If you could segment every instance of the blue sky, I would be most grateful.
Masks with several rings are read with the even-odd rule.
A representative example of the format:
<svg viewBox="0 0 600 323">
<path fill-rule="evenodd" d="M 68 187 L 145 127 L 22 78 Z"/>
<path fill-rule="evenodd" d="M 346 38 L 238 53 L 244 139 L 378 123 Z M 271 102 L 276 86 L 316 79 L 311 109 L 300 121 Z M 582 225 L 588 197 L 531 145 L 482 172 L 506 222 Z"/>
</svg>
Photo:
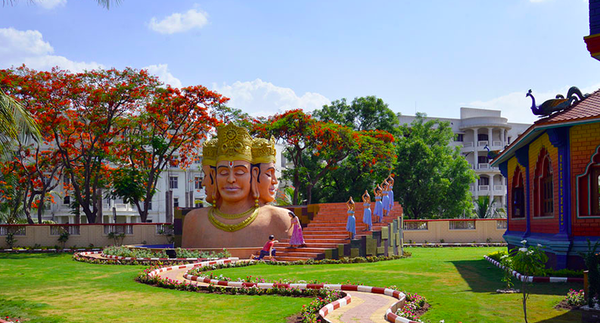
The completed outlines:
<svg viewBox="0 0 600 323">
<path fill-rule="evenodd" d="M 574 84 L 587 93 L 600 89 L 600 62 L 591 58 L 582 38 L 589 35 L 588 0 L 490 0 L 318 1 L 243 1 L 223 0 L 201 1 L 157 1 L 123 0 L 106 11 L 93 0 L 39 0 L 33 3 L 21 0 L 0 7 L 0 69 L 23 64 L 35 69 L 46 70 L 56 66 L 73 71 L 95 68 L 145 68 L 173 86 L 203 85 L 232 98 L 229 105 L 254 115 L 269 115 L 293 108 L 312 110 L 337 99 L 374 95 L 383 99 L 393 111 L 408 115 L 424 112 L 433 117 L 459 117 L 460 107 L 473 107 L 497 109 L 512 122 L 533 122 L 536 118 L 529 110 L 532 101 L 524 95 L 530 88 L 539 102 L 565 92 Z"/>
</svg>

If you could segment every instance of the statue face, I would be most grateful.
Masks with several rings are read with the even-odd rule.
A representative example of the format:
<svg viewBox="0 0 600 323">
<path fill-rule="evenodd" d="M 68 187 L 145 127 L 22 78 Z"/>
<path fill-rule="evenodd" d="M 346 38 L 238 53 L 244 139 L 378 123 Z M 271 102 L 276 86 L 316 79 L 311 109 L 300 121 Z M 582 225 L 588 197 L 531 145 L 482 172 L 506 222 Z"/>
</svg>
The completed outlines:
<svg viewBox="0 0 600 323">
<path fill-rule="evenodd" d="M 276 186 L 278 183 L 275 170 L 275 163 L 260 163 L 260 172 L 258 186 L 258 191 L 260 196 L 260 200 L 265 203 L 269 203 L 274 201 L 276 193 Z"/>
<path fill-rule="evenodd" d="M 214 172 L 211 172 L 211 167 L 208 165 L 203 165 L 202 168 L 204 175 L 202 180 L 201 185 L 205 188 L 206 200 L 209 203 L 213 203 L 213 199 L 212 197 L 215 187 L 215 176 Z M 212 175 L 212 179 L 211 181 L 211 177 Z"/>
<path fill-rule="evenodd" d="M 250 194 L 251 188 L 251 166 L 249 162 L 241 161 L 221 161 L 217 163 L 216 177 L 217 179 L 216 183 L 219 195 L 224 202 L 239 202 L 247 199 Z"/>
</svg>

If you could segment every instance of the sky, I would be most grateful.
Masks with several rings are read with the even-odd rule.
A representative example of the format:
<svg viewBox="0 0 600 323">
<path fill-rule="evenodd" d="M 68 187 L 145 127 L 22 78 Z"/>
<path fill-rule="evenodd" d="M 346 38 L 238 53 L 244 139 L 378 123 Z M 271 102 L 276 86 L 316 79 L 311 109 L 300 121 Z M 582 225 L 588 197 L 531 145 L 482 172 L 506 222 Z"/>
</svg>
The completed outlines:
<svg viewBox="0 0 600 323">
<path fill-rule="evenodd" d="M 4 0 L 4 6 L 0 7 L 0 69 L 24 65 L 37 70 L 48 70 L 55 66 L 75 72 L 99 68 L 127 68 L 146 69 L 166 83 L 176 87 L 202 85 L 230 98 L 228 105 L 255 116 L 267 116 L 299 107 L 309 112 L 333 101 L 373 95 L 383 99 L 392 111 L 407 115 L 423 112 L 432 117 L 459 118 L 461 106 L 500 110 L 509 122 L 530 123 L 538 119 L 530 111 L 531 99 L 524 96 L 531 88 L 538 104 L 575 85 L 588 94 L 600 89 L 600 62 L 592 58 L 586 48 L 583 37 L 589 35 L 588 0 L 469 0 L 335 1 L 321 0 L 292 1 L 202 0 L 154 1 L 129 0 L 113 1 L 108 11 L 93 0 Z"/>
</svg>

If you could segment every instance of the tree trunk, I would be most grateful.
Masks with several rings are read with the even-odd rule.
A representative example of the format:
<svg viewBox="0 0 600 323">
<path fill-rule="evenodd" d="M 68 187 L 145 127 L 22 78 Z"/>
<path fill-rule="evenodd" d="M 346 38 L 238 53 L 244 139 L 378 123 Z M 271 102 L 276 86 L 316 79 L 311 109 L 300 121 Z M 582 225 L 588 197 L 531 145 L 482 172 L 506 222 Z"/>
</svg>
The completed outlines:
<svg viewBox="0 0 600 323">
<path fill-rule="evenodd" d="M 523 307 L 524 317 L 525 323 L 528 323 L 527 316 L 527 311 L 526 307 L 527 295 L 525 288 L 526 288 L 526 283 L 524 280 L 522 283 L 523 301 Z"/>
</svg>

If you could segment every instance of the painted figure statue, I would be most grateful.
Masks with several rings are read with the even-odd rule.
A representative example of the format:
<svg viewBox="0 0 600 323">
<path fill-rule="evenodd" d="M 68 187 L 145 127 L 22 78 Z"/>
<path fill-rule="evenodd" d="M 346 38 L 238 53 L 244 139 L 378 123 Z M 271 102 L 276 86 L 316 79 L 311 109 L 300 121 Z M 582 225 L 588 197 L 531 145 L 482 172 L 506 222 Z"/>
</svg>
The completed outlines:
<svg viewBox="0 0 600 323">
<path fill-rule="evenodd" d="M 367 190 L 366 189 L 363 195 L 362 194 L 362 199 L 364 208 L 363 213 L 363 223 L 367 225 L 368 226 L 367 231 L 372 231 L 372 216 L 370 206 L 371 200 Z"/>
<path fill-rule="evenodd" d="M 562 110 L 567 108 L 571 106 L 574 102 L 577 102 L 590 95 L 589 94 L 583 95 L 581 91 L 577 87 L 573 86 L 568 91 L 566 98 L 560 94 L 557 95 L 555 99 L 550 99 L 538 106 L 536 106 L 535 99 L 532 94 L 531 88 L 526 95 L 527 97 L 531 97 L 532 101 L 531 109 L 534 115 L 537 115 L 541 117 L 548 116 L 554 112 Z"/>
<path fill-rule="evenodd" d="M 374 215 L 378 216 L 378 221 L 376 222 L 382 222 L 383 220 L 383 204 L 381 200 L 382 200 L 382 187 L 378 184 L 374 190 L 375 200 L 375 204 Z"/>
<path fill-rule="evenodd" d="M 268 205 L 274 198 L 277 181 L 275 174 L 275 153 L 274 140 L 259 138 L 253 140 L 246 129 L 231 124 L 217 128 L 217 139 L 209 140 L 204 148 L 211 147 L 216 143 L 216 153 L 213 167 L 210 152 L 204 151 L 205 158 L 210 158 L 203 167 L 208 201 L 213 203 L 213 207 L 196 209 L 186 215 L 183 228 L 182 246 L 188 248 L 214 248 L 259 247 L 263 245 L 265 236 L 272 234 L 278 240 L 289 238 L 292 233 L 288 230 L 291 224 L 291 217 L 288 210 Z"/>
<path fill-rule="evenodd" d="M 347 204 L 348 210 L 347 212 L 348 214 L 346 229 L 349 233 L 350 235 L 350 239 L 354 239 L 356 232 L 356 220 L 354 215 L 355 211 L 355 203 L 352 198 L 353 197 L 350 197 L 346 204 Z"/>
</svg>

